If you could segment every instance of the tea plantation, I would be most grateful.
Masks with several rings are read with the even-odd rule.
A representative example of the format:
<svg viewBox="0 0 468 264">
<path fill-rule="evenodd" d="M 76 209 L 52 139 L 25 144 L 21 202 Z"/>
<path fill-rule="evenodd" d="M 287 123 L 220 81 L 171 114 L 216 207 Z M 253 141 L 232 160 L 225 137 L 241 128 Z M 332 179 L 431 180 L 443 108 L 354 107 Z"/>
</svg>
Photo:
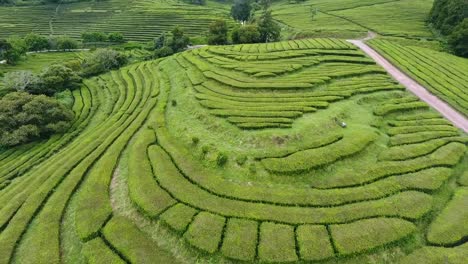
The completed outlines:
<svg viewBox="0 0 468 264">
<path fill-rule="evenodd" d="M 240 262 L 399 263 L 464 263 L 467 250 L 466 210 L 468 181 L 466 147 L 468 137 L 424 103 L 393 81 L 385 72 L 355 46 L 343 40 L 323 38 L 268 43 L 205 47 L 188 51 L 163 59 L 138 63 L 86 80 L 82 88 L 73 91 L 74 122 L 67 133 L 42 141 L 0 151 L 0 263 L 234 263 Z M 378 41 L 374 44 L 398 59 L 399 49 Z M 453 81 L 464 78 L 453 71 Z"/>
</svg>

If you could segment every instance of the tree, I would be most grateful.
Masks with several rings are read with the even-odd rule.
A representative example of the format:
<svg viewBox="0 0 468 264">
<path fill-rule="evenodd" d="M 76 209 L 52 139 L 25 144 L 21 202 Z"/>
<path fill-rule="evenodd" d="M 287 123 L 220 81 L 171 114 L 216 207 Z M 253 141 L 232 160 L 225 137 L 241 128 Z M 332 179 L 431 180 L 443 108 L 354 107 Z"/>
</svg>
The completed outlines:
<svg viewBox="0 0 468 264">
<path fill-rule="evenodd" d="M 170 41 L 168 46 L 175 52 L 179 52 L 185 49 L 188 45 L 190 41 L 188 37 L 184 35 L 184 31 L 178 26 L 177 26 L 170 32 L 172 33 L 172 37 Z"/>
<path fill-rule="evenodd" d="M 227 40 L 228 27 L 226 21 L 222 20 L 218 20 L 213 22 L 212 22 L 209 27 L 208 42 L 209 44 L 214 45 L 223 45 L 227 44 L 228 38 Z"/>
<path fill-rule="evenodd" d="M 162 33 L 159 37 L 154 40 L 154 49 L 159 49 L 167 45 L 167 38 L 165 33 Z"/>
<path fill-rule="evenodd" d="M 27 48 L 25 43 L 23 39 L 18 37 L 10 37 L 8 40 L 0 39 L 0 60 L 5 60 L 10 64 L 14 64 L 19 60 L 20 60 L 23 55 L 26 54 Z"/>
<path fill-rule="evenodd" d="M 246 43 L 259 43 L 260 41 L 260 34 L 258 26 L 255 24 L 249 24 L 251 25 L 247 25 L 235 28 L 232 32 L 232 40 L 235 44 Z"/>
<path fill-rule="evenodd" d="M 24 41 L 29 51 L 37 51 L 46 50 L 50 48 L 50 44 L 48 38 L 39 35 L 34 33 L 29 33 L 31 34 L 27 34 L 24 38 Z"/>
<path fill-rule="evenodd" d="M 71 69 L 63 65 L 55 64 L 45 69 L 40 75 L 40 81 L 42 88 L 40 91 L 29 91 L 32 93 L 39 93 L 48 95 L 52 95 L 58 92 L 63 91 L 67 89 L 72 89 L 79 88 L 82 78 L 75 72 Z"/>
<path fill-rule="evenodd" d="M 236 0 L 231 8 L 231 16 L 237 21 L 244 23 L 250 18 L 251 14 L 252 7 L 251 6 L 250 0 Z"/>
<path fill-rule="evenodd" d="M 83 32 L 81 36 L 84 43 L 100 42 L 104 42 L 108 41 L 108 38 L 106 34 L 101 32 Z"/>
<path fill-rule="evenodd" d="M 263 14 L 262 15 L 259 20 L 258 24 L 260 35 L 260 41 L 265 43 L 268 42 L 275 41 L 279 40 L 281 32 L 281 29 L 279 25 L 274 21 L 272 16 L 271 14 L 271 10 L 264 10 Z"/>
<path fill-rule="evenodd" d="M 442 34 L 448 35 L 452 32 L 457 25 L 461 23 L 464 19 L 468 17 L 468 1 L 464 0 L 435 0 L 429 16 L 429 22 L 432 23 L 435 28 L 441 30 Z"/>
<path fill-rule="evenodd" d="M 69 127 L 70 123 L 73 119 L 73 112 L 62 105 L 57 101 L 44 95 L 33 95 L 23 92 L 14 92 L 6 95 L 0 99 L 0 122 L 3 126 L 0 126 L 0 146 L 12 146 L 29 142 L 35 139 L 47 137 L 55 133 L 63 132 Z"/>
<path fill-rule="evenodd" d="M 115 32 L 117 33 L 109 33 L 108 36 L 108 40 L 111 42 L 117 43 L 121 43 L 125 42 L 123 34 L 121 33 Z"/>
<path fill-rule="evenodd" d="M 161 58 L 169 56 L 173 54 L 174 54 L 174 52 L 171 47 L 166 46 L 162 46 L 164 47 L 155 50 L 154 53 L 153 57 L 156 59 L 157 58 Z"/>
<path fill-rule="evenodd" d="M 449 37 L 448 43 L 452 48 L 454 51 L 456 55 L 468 58 L 468 18 L 465 18 L 462 23 L 461 23 L 454 29 L 452 34 Z"/>
<path fill-rule="evenodd" d="M 114 50 L 110 49 L 98 49 L 89 56 L 85 58 L 82 64 L 82 74 L 85 76 L 89 76 L 99 74 L 111 70 L 119 68 L 127 63 L 127 58 L 124 54 Z"/>
<path fill-rule="evenodd" d="M 4 80 L 4 85 L 6 89 L 21 92 L 21 91 L 25 91 L 30 88 L 29 87 L 37 85 L 39 85 L 40 81 L 38 76 L 34 74 L 30 71 L 17 71 L 15 72 L 10 72 L 6 73 L 3 82 Z"/>
<path fill-rule="evenodd" d="M 78 42 L 71 38 L 66 36 L 62 36 L 55 39 L 55 41 L 56 49 L 65 51 L 70 50 L 77 49 L 79 45 L 78 46 Z"/>
<path fill-rule="evenodd" d="M 34 74 L 29 71 L 25 71 L 11 72 L 6 74 L 4 80 L 5 87 L 10 90 L 15 90 L 20 92 L 24 91 L 33 94 L 44 94 L 50 96 L 67 89 L 73 89 L 78 88 L 82 80 L 80 76 L 73 70 L 63 65 L 56 64 L 47 68 L 38 75 Z"/>
</svg>

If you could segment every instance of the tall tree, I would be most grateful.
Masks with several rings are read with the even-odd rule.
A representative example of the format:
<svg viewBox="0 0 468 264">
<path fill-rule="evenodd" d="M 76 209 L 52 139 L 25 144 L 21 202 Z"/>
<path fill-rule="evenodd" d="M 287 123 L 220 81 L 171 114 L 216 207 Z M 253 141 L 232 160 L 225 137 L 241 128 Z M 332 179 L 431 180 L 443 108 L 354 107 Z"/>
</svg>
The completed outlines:
<svg viewBox="0 0 468 264">
<path fill-rule="evenodd" d="M 250 19 L 252 7 L 250 1 L 251 0 L 235 0 L 233 5 L 231 8 L 231 16 L 236 20 L 242 23 L 244 23 Z"/>
<path fill-rule="evenodd" d="M 228 38 L 227 39 L 228 27 L 226 21 L 222 20 L 217 20 L 210 24 L 209 29 L 208 39 L 208 43 L 211 45 L 223 45 L 227 44 Z"/>
<path fill-rule="evenodd" d="M 263 12 L 258 22 L 258 25 L 260 34 L 260 38 L 261 42 L 268 42 L 275 41 L 279 40 L 280 36 L 281 30 L 280 26 L 275 22 L 272 16 L 270 8 L 271 3 L 270 0 L 262 0 L 261 3 L 262 9 L 263 7 Z"/>
</svg>

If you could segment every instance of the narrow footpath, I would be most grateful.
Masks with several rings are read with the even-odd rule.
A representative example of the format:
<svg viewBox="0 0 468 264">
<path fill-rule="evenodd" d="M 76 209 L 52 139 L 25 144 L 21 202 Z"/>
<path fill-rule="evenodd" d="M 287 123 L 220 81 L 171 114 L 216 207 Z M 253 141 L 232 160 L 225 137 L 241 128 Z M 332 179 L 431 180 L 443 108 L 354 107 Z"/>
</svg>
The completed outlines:
<svg viewBox="0 0 468 264">
<path fill-rule="evenodd" d="M 358 47 L 386 70 L 396 80 L 419 98 L 424 101 L 450 121 L 457 127 L 461 128 L 466 133 L 468 133 L 468 119 L 445 102 L 432 94 L 424 87 L 400 70 L 376 51 L 363 42 L 376 36 L 371 32 L 370 32 L 368 37 L 362 40 L 347 40 Z"/>
</svg>

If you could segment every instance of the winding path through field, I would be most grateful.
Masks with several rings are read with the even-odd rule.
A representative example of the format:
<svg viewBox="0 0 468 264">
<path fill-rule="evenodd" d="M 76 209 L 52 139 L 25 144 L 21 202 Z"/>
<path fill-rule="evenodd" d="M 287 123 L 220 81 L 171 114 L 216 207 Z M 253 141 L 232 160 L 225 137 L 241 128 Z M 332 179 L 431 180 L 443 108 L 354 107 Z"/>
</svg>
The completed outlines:
<svg viewBox="0 0 468 264">
<path fill-rule="evenodd" d="M 424 101 L 450 121 L 456 126 L 468 133 L 468 120 L 462 114 L 455 110 L 445 102 L 432 94 L 424 87 L 400 70 L 368 45 L 363 42 L 375 37 L 375 33 L 369 31 L 369 35 L 367 38 L 360 40 L 347 40 L 357 46 L 380 65 L 401 84 L 414 94 Z"/>
</svg>

